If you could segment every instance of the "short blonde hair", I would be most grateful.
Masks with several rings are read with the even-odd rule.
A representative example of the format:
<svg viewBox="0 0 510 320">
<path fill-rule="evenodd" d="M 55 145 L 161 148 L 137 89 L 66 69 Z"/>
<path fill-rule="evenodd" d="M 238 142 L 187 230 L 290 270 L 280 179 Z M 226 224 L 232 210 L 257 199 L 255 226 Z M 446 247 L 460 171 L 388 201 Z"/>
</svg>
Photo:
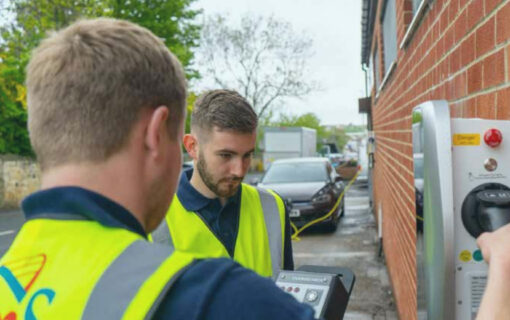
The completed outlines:
<svg viewBox="0 0 510 320">
<path fill-rule="evenodd" d="M 155 108 L 164 104 L 170 111 L 169 125 L 172 138 L 177 136 L 178 125 L 184 116 L 186 93 L 186 80 L 180 63 L 159 38 L 146 29 L 126 21 L 102 18 L 79 21 L 45 39 L 34 52 L 27 68 L 28 124 L 31 142 L 42 169 L 69 163 L 104 161 L 127 144 L 131 131 L 143 108 Z"/>
</svg>

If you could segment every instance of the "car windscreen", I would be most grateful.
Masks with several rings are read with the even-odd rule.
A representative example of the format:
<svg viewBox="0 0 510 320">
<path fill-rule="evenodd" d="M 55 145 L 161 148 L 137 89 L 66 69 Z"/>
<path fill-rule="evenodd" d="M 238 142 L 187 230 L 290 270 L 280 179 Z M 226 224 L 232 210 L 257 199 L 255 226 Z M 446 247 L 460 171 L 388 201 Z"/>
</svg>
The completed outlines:
<svg viewBox="0 0 510 320">
<path fill-rule="evenodd" d="M 263 184 L 278 183 L 308 182 L 316 182 L 329 180 L 324 163 L 283 163 L 281 164 L 272 164 L 262 181 Z"/>
</svg>

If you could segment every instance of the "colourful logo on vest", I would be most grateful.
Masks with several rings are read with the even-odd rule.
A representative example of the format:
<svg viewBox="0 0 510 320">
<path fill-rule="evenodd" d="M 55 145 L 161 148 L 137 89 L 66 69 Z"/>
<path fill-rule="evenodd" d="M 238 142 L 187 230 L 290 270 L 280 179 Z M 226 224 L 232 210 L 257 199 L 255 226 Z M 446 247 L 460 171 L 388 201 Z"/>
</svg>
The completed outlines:
<svg viewBox="0 0 510 320">
<path fill-rule="evenodd" d="M 45 297 L 48 304 L 51 304 L 55 296 L 54 290 L 47 288 L 42 288 L 33 293 L 30 290 L 42 271 L 46 262 L 46 255 L 40 254 L 35 256 L 9 261 L 0 266 L 0 275 L 6 282 L 18 303 L 22 302 L 26 299 L 28 299 L 28 303 L 25 312 L 24 320 L 36 320 L 37 318 L 34 313 L 33 308 L 34 301 L 41 297 Z M 18 320 L 17 315 L 13 310 L 4 316 L 0 315 L 0 319 L 11 320 Z"/>
</svg>

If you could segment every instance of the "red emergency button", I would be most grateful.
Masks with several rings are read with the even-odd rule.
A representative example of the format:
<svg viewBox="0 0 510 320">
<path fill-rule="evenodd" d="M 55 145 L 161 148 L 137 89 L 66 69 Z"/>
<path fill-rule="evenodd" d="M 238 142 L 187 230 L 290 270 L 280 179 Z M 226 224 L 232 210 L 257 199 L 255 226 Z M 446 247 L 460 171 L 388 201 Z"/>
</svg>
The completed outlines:
<svg viewBox="0 0 510 320">
<path fill-rule="evenodd" d="M 484 135 L 484 140 L 487 145 L 494 148 L 499 146 L 501 143 L 503 139 L 501 131 L 497 129 L 493 128 L 487 130 Z"/>
</svg>

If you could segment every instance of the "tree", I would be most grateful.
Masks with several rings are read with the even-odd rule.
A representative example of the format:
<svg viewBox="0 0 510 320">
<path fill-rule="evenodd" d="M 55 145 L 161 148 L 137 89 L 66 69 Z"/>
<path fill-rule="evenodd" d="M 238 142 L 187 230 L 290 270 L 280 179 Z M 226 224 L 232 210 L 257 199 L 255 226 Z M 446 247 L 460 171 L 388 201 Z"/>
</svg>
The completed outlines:
<svg viewBox="0 0 510 320">
<path fill-rule="evenodd" d="M 46 0 L 0 0 L 0 128 L 0 153 L 12 153 L 24 155 L 32 154 L 26 129 L 25 68 L 28 62 L 31 50 L 35 48 L 46 35 L 49 30 L 57 30 L 66 26 L 80 18 L 89 18 L 102 16 L 118 18 L 129 20 L 149 29 L 162 39 L 184 65 L 188 78 L 198 77 L 198 73 L 190 67 L 193 59 L 193 48 L 197 46 L 200 33 L 200 27 L 195 20 L 200 11 L 188 8 L 194 0 Z"/>
<path fill-rule="evenodd" d="M 302 98 L 319 87 L 315 82 L 308 80 L 306 72 L 308 59 L 312 56 L 312 40 L 308 37 L 294 32 L 290 24 L 272 17 L 251 16 L 246 15 L 242 18 L 239 26 L 232 26 L 225 16 L 216 15 L 206 19 L 202 30 L 201 43 L 197 54 L 199 70 L 205 82 L 210 81 L 223 88 L 235 89 L 250 102 L 258 114 L 259 118 L 264 117 L 276 104 L 289 97 Z"/>
<path fill-rule="evenodd" d="M 190 67 L 194 57 L 193 49 L 198 46 L 198 42 L 200 37 L 200 26 L 194 21 L 201 10 L 192 10 L 188 8 L 195 0 L 123 0 L 108 0 L 109 7 L 105 10 L 104 14 L 117 18 L 131 21 L 147 28 L 163 40 L 168 47 L 178 58 L 185 68 L 188 78 L 194 78 L 198 77 L 198 72 Z"/>
</svg>

